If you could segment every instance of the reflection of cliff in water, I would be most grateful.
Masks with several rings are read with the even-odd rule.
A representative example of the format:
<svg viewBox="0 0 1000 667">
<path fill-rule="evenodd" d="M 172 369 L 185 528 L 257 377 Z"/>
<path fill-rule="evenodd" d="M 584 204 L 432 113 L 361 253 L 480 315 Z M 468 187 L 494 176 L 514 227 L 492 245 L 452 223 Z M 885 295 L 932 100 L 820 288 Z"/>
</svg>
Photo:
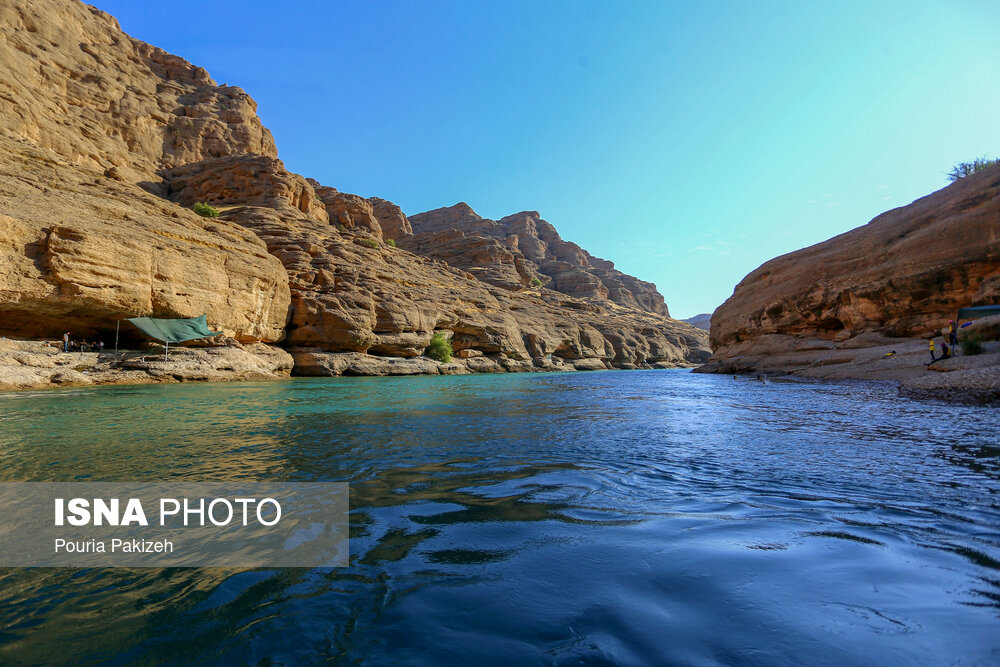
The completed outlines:
<svg viewBox="0 0 1000 667">
<path fill-rule="evenodd" d="M 978 474 L 982 474 L 995 479 L 1000 479 L 1000 442 L 991 443 L 985 441 L 965 443 L 956 443 L 952 445 L 950 450 L 944 450 L 938 453 L 941 458 L 951 463 L 963 466 Z"/>
<path fill-rule="evenodd" d="M 40 393 L 7 394 L 0 396 L 0 412 L 7 414 L 0 437 L 0 479 L 11 481 L 165 481 L 179 478 L 216 481 L 235 480 L 282 481 L 285 469 L 275 434 L 289 382 L 246 384 L 178 384 L 80 388 Z"/>
</svg>

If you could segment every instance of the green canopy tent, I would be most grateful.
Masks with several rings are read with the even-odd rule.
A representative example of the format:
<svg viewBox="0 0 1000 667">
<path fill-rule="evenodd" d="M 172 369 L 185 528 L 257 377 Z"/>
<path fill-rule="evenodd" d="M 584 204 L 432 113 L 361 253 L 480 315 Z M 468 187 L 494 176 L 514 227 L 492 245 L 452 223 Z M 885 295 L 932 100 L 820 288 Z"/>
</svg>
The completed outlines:
<svg viewBox="0 0 1000 667">
<path fill-rule="evenodd" d="M 992 305 L 990 306 L 981 306 L 960 308 L 958 314 L 958 319 L 974 319 L 994 315 L 1000 315 L 1000 305 Z"/>
<path fill-rule="evenodd" d="M 206 314 L 196 318 L 186 318 L 162 319 L 145 317 L 127 318 L 130 322 L 146 334 L 165 343 L 165 360 L 166 360 L 170 342 L 175 343 L 221 335 L 221 332 L 213 332 L 208 329 Z"/>
</svg>

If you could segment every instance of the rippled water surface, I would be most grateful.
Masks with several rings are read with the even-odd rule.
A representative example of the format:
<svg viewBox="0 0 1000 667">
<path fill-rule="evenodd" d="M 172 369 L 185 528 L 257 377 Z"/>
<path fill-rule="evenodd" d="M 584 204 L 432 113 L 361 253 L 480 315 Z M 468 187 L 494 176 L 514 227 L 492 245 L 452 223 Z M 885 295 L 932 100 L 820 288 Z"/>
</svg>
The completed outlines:
<svg viewBox="0 0 1000 667">
<path fill-rule="evenodd" d="M 0 664 L 66 663 L 369 664 L 1000 664 L 1000 451 L 998 410 L 912 402 L 881 386 L 772 383 L 668 371 L 418 378 L 336 378 L 256 384 L 111 387 L 0 395 L 0 474 L 4 481 L 171 480 L 348 481 L 351 488 L 351 567 L 319 570 L 127 569 L 0 569 Z"/>
</svg>

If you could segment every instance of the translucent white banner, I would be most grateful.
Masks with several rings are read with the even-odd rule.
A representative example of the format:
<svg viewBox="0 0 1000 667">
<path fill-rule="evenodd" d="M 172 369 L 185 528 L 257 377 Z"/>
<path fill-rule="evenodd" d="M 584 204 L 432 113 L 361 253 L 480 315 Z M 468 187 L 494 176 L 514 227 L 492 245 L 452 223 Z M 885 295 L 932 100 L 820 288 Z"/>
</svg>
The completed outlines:
<svg viewBox="0 0 1000 667">
<path fill-rule="evenodd" d="M 335 567 L 348 565 L 348 485 L 344 483 L 0 483 L 0 567 Z"/>
</svg>

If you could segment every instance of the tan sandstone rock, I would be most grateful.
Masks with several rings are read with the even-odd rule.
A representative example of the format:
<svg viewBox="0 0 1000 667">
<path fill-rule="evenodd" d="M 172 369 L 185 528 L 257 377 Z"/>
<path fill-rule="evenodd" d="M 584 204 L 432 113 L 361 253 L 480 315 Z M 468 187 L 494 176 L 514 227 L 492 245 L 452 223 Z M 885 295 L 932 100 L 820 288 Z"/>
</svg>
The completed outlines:
<svg viewBox="0 0 1000 667">
<path fill-rule="evenodd" d="M 277 157 L 272 134 L 261 125 L 253 100 L 238 87 L 218 86 L 203 68 L 197 67 L 179 57 L 126 35 L 112 16 L 82 3 L 68 0 L 8 0 L 0 5 L 0 63 L 0 96 L 6 109 L 0 116 L 0 133 L 9 138 L 21 139 L 57 155 L 70 164 L 104 173 L 109 168 L 127 181 L 156 180 L 159 169 L 213 157 L 251 153 Z"/>
<path fill-rule="evenodd" d="M 438 219 L 444 237 L 421 245 L 401 209 L 388 201 L 345 193 L 286 171 L 251 99 L 240 88 L 216 85 L 204 70 L 122 33 L 113 18 L 73 0 L 12 0 L 0 7 L 0 95 L 7 103 L 0 114 L 0 335 L 56 338 L 68 328 L 75 337 L 107 336 L 119 318 L 137 315 L 183 317 L 208 314 L 209 324 L 239 341 L 281 341 L 295 354 L 297 373 L 396 373 L 652 366 L 698 362 L 709 355 L 704 332 L 671 319 L 655 287 L 614 270 L 613 265 L 564 240 L 533 211 L 494 221 L 482 219 L 466 206 L 421 215 L 424 227 Z M 142 368 L 142 378 L 225 377 L 225 370 L 194 360 L 188 370 Z M 463 359 L 441 366 L 421 356 L 435 332 L 445 333 Z M 200 200 L 220 209 L 219 219 L 197 217 L 189 207 Z M 537 276 L 547 288 L 525 288 Z M 83 382 L 66 371 L 65 382 Z"/>
<path fill-rule="evenodd" d="M 957 316 L 959 307 L 1000 302 L 1000 165 L 962 179 L 935 193 L 878 216 L 868 224 L 811 247 L 773 259 L 749 274 L 736 288 L 733 296 L 714 312 L 711 322 L 711 337 L 716 356 L 724 359 L 733 345 L 768 334 L 804 335 L 831 339 L 844 329 L 859 333 L 869 331 L 897 337 L 917 336 L 935 331 Z"/>
<path fill-rule="evenodd" d="M 43 342 L 0 339 L 0 389 L 38 389 L 56 386 L 106 384 L 138 384 L 198 381 L 245 381 L 287 378 L 293 366 L 292 356 L 279 348 L 258 343 L 242 346 L 223 346 L 194 348 L 184 347 L 172 348 L 164 361 L 162 348 L 158 347 L 143 351 L 122 349 L 117 360 L 110 350 L 103 353 L 62 352 L 55 345 L 47 346 Z"/>
<path fill-rule="evenodd" d="M 465 202 L 411 216 L 410 221 L 415 235 L 405 240 L 403 247 L 443 260 L 454 266 L 463 268 L 491 283 L 504 287 L 529 284 L 532 279 L 537 279 L 550 288 L 574 297 L 608 300 L 621 305 L 667 316 L 668 312 L 663 297 L 653 285 L 617 271 L 612 262 L 592 256 L 574 243 L 563 240 L 553 226 L 541 218 L 537 211 L 523 211 L 495 221 L 481 217 Z"/>
<path fill-rule="evenodd" d="M 376 197 L 372 197 L 368 199 L 372 206 L 373 213 L 382 231 L 384 238 L 397 240 L 413 234 L 409 221 L 399 206 L 389 201 Z"/>
<path fill-rule="evenodd" d="M 1000 366 L 994 354 L 949 359 L 929 366 L 928 337 L 939 336 L 960 307 L 1000 303 L 1000 165 L 966 177 L 935 193 L 881 215 L 865 225 L 817 245 L 773 259 L 747 276 L 737 287 L 732 297 L 715 311 L 710 324 L 714 356 L 699 372 L 787 373 L 831 379 L 878 379 L 899 381 L 901 393 L 914 397 L 1000 401 L 992 376 L 1000 376 Z M 961 332 L 995 339 L 1000 318 L 985 318 Z"/>
<path fill-rule="evenodd" d="M 143 315 L 186 317 L 207 314 L 212 326 L 245 340 L 280 340 L 289 304 L 287 280 L 280 265 L 253 234 L 231 223 L 204 219 L 148 192 L 161 195 L 161 169 L 211 157 L 248 153 L 277 154 L 270 133 L 260 125 L 253 101 L 238 88 L 216 86 L 204 70 L 122 33 L 112 17 L 78 2 L 59 0 L 44 3 L 15 0 L 0 5 L 0 163 L 0 335 L 55 336 L 68 329 L 82 337 L 112 330 L 120 317 Z"/>
<path fill-rule="evenodd" d="M 64 163 L 43 149 L 0 136 L 0 335 L 56 338 L 69 329 L 76 338 L 113 333 L 119 318 L 147 315 L 189 317 L 207 314 L 211 326 L 245 340 L 281 340 L 290 302 L 287 278 L 280 264 L 255 235 L 237 225 L 219 220 L 208 220 L 131 185 L 103 179 L 95 184 L 92 171 Z"/>
</svg>

